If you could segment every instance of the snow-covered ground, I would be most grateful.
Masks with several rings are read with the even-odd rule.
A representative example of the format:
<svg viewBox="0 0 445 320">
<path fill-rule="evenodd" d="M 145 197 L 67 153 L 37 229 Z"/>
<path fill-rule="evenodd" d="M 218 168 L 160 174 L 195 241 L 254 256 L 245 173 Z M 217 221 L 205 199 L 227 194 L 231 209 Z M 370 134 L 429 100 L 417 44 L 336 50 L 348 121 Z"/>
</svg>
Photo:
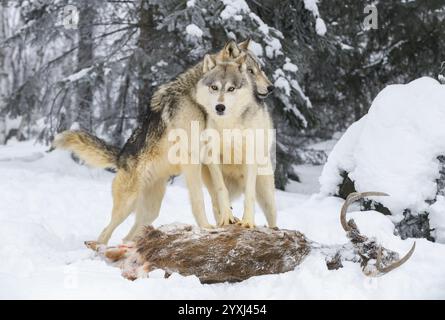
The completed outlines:
<svg viewBox="0 0 445 320">
<path fill-rule="evenodd" d="M 316 253 L 311 254 L 298 269 L 284 274 L 255 277 L 238 284 L 223 284 L 201 285 L 196 277 L 183 277 L 176 274 L 165 280 L 162 272 L 151 273 L 149 278 L 131 282 L 121 277 L 119 269 L 109 266 L 84 247 L 83 241 L 94 239 L 108 222 L 111 206 L 110 184 L 114 174 L 99 170 L 95 170 L 75 164 L 65 152 L 60 151 L 45 153 L 46 147 L 27 143 L 14 143 L 0 148 L 0 298 L 58 298 L 90 299 L 94 298 L 177 299 L 295 299 L 328 298 L 335 299 L 356 298 L 360 299 L 399 298 L 445 298 L 445 246 L 418 239 L 416 251 L 410 261 L 398 269 L 382 277 L 372 278 L 365 277 L 357 264 L 345 263 L 345 268 L 335 271 L 327 270 L 323 255 Z M 343 201 L 338 198 L 287 192 L 277 192 L 279 227 L 301 230 L 311 239 L 326 244 L 340 244 L 348 242 L 339 222 L 339 211 Z M 412 243 L 412 239 L 403 241 L 393 235 L 393 225 L 388 218 L 378 213 L 370 211 L 350 213 L 364 234 L 377 237 L 384 246 L 404 254 Z M 179 177 L 168 189 L 157 225 L 175 222 L 194 223 L 183 181 Z M 312 193 L 316 185 L 319 168 L 300 167 L 301 172 L 306 172 L 304 183 Z M 114 233 L 111 243 L 118 243 L 132 225 L 132 217 Z M 242 211 L 242 202 L 238 201 L 233 207 L 238 217 Z M 258 208 L 256 218 L 258 224 L 264 224 L 265 220 Z M 206 196 L 206 203 L 210 217 L 210 200 Z"/>
</svg>

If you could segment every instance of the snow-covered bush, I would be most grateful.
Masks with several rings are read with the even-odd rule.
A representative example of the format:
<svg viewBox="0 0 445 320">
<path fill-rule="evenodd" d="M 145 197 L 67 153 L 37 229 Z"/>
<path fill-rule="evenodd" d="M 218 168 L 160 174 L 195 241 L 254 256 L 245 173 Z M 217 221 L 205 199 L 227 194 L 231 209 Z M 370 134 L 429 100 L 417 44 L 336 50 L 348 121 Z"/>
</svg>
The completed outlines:
<svg viewBox="0 0 445 320">
<path fill-rule="evenodd" d="M 443 195 L 445 157 L 445 86 L 431 78 L 424 77 L 403 85 L 391 85 L 381 91 L 375 99 L 367 115 L 352 125 L 346 132 L 334 148 L 320 178 L 321 193 L 325 195 L 339 194 L 339 188 L 345 179 L 345 173 L 356 191 L 381 191 L 387 193 L 391 196 L 378 199 L 379 203 L 390 211 L 392 221 L 399 224 L 399 231 L 405 228 L 400 222 L 421 214 L 428 215 L 430 224 L 435 230 L 431 235 L 441 242 L 445 241 L 445 199 Z M 412 236 L 417 234 L 406 234 Z"/>
</svg>

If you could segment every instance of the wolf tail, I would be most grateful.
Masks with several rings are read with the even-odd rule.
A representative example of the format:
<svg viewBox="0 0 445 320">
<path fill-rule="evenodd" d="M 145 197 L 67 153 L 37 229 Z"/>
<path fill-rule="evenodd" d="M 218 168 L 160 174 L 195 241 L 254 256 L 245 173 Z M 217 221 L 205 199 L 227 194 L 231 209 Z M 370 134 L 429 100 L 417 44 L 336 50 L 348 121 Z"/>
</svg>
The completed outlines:
<svg viewBox="0 0 445 320">
<path fill-rule="evenodd" d="M 52 147 L 71 151 L 78 157 L 89 165 L 95 167 L 116 169 L 118 168 L 117 161 L 119 150 L 118 148 L 107 144 L 102 140 L 95 136 L 83 131 L 64 131 L 56 136 L 52 144 Z"/>
</svg>

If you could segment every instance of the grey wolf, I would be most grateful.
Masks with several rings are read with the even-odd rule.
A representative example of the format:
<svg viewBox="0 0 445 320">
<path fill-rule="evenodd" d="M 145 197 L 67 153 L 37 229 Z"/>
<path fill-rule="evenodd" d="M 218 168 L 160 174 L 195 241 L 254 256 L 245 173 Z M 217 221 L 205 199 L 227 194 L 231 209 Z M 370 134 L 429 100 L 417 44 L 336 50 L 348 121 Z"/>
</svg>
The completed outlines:
<svg viewBox="0 0 445 320">
<path fill-rule="evenodd" d="M 266 217 L 269 227 L 276 228 L 276 213 L 274 175 L 271 169 L 268 174 L 258 174 L 259 164 L 256 158 L 249 162 L 246 154 L 249 144 L 253 144 L 253 154 L 257 155 L 256 149 L 261 146 L 248 140 L 247 134 L 258 132 L 268 133 L 273 127 L 271 117 L 264 102 L 258 99 L 254 92 L 255 81 L 247 75 L 247 54 L 243 53 L 236 59 L 220 61 L 209 55 L 204 58 L 204 75 L 197 84 L 196 95 L 197 102 L 205 108 L 206 116 L 206 128 L 212 128 L 219 132 L 219 136 L 224 136 L 224 131 L 237 129 L 241 137 L 228 146 L 223 145 L 217 150 L 213 150 L 220 158 L 219 164 L 208 164 L 203 173 L 203 179 L 211 192 L 214 211 L 219 209 L 222 211 L 215 213 L 221 225 L 233 222 L 229 202 L 244 192 L 244 213 L 240 225 L 250 228 L 254 228 L 254 207 L 257 199 Z M 266 151 L 267 162 L 271 167 L 270 146 L 274 141 L 268 141 L 269 137 L 265 135 L 262 148 Z M 238 164 L 233 161 L 225 163 L 223 158 L 228 155 L 233 155 L 238 150 L 242 150 L 242 156 Z"/>
<path fill-rule="evenodd" d="M 150 109 L 141 125 L 135 130 L 122 149 L 110 146 L 100 139 L 88 133 L 79 131 L 65 131 L 56 136 L 52 147 L 69 150 L 89 165 L 104 168 L 115 168 L 117 172 L 112 184 L 113 206 L 111 220 L 98 238 L 98 242 L 106 244 L 117 226 L 127 218 L 131 212 L 135 211 L 136 217 L 134 225 L 123 241 L 128 241 L 134 239 L 144 225 L 149 225 L 158 217 L 167 182 L 171 176 L 184 174 L 189 193 L 193 214 L 198 225 L 203 228 L 211 228 L 205 213 L 202 188 L 201 165 L 190 162 L 183 164 L 171 164 L 167 158 L 168 151 L 173 145 L 167 138 L 167 131 L 179 128 L 189 132 L 191 121 L 198 121 L 200 128 L 205 128 L 206 122 L 206 111 L 196 100 L 196 86 L 204 73 L 204 62 L 201 62 L 180 75 L 174 80 L 159 87 L 151 99 Z M 247 74 L 254 79 L 255 89 L 261 98 L 265 96 L 272 90 L 271 83 L 265 78 L 264 73 L 257 72 L 260 68 L 251 56 L 245 60 Z M 231 41 L 221 51 L 214 56 L 222 59 L 234 54 L 238 47 Z M 241 50 L 248 45 L 248 42 L 240 45 Z M 251 90 L 255 90 L 250 80 Z"/>
</svg>

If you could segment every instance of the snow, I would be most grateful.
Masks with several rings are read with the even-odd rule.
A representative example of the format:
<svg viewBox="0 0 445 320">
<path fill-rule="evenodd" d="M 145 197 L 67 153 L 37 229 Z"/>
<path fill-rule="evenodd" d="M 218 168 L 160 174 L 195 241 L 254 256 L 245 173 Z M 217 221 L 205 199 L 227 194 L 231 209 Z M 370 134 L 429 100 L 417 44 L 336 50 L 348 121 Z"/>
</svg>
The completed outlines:
<svg viewBox="0 0 445 320">
<path fill-rule="evenodd" d="M 283 77 L 279 77 L 275 80 L 274 85 L 274 86 L 283 90 L 287 96 L 289 96 L 291 91 L 291 89 L 288 80 Z"/>
<path fill-rule="evenodd" d="M 20 116 L 15 117 L 17 118 L 12 118 L 8 115 L 7 115 L 3 124 L 4 126 L 3 131 L 7 133 L 8 132 L 13 129 L 17 129 L 19 128 L 22 121 L 22 117 Z"/>
<path fill-rule="evenodd" d="M 316 31 L 318 35 L 323 36 L 326 34 L 327 30 L 326 24 L 325 24 L 324 20 L 318 17 L 317 19 L 316 17 Z"/>
<path fill-rule="evenodd" d="M 162 59 L 156 63 L 157 66 L 162 67 L 166 66 L 169 64 L 164 60 Z"/>
<path fill-rule="evenodd" d="M 339 173 L 344 171 L 351 172 L 354 168 L 354 147 L 356 146 L 366 118 L 366 115 L 363 118 L 351 125 L 334 147 L 332 151 L 329 155 L 328 160 L 323 169 L 323 171 L 320 177 L 321 193 L 325 195 L 335 194 L 339 185 L 342 181 L 342 178 Z"/>
<path fill-rule="evenodd" d="M 284 274 L 255 277 L 241 283 L 229 284 L 201 285 L 195 276 L 185 277 L 175 274 L 166 280 L 159 271 L 150 274 L 150 278 L 128 281 L 121 277 L 119 269 L 109 266 L 83 245 L 83 240 L 94 240 L 109 220 L 112 202 L 110 189 L 114 174 L 104 171 L 80 166 L 73 162 L 68 153 L 61 151 L 46 153 L 47 147 L 29 142 L 17 142 L 0 147 L 0 215 L 0 232 L 2 244 L 0 250 L 0 299 L 10 298 L 39 299 L 43 298 L 72 299 L 229 299 L 296 299 L 327 298 L 336 299 L 445 298 L 445 246 L 422 239 L 417 239 L 417 249 L 410 261 L 399 269 L 379 278 L 366 278 L 357 264 L 345 263 L 344 268 L 336 271 L 327 270 L 323 255 L 316 250 L 295 270 Z M 340 198 L 277 191 L 278 225 L 283 228 L 301 230 L 312 240 L 328 245 L 346 243 L 347 239 L 339 223 L 339 211 L 343 202 Z M 390 248 L 402 254 L 408 250 L 412 243 L 412 239 L 403 240 L 393 235 L 394 226 L 389 218 L 373 211 L 350 213 L 364 234 L 377 237 L 385 247 Z M 159 219 L 155 222 L 155 226 L 171 223 L 194 223 L 188 200 L 187 191 L 181 178 L 177 178 L 173 184 L 168 186 Z M 116 232 L 111 239 L 111 244 L 118 244 L 134 222 L 131 216 Z M 234 211 L 237 216 L 241 216 L 243 204 L 240 200 L 234 203 Z M 315 185 L 317 173 L 306 174 L 308 185 Z M 258 225 L 264 225 L 266 221 L 257 207 L 256 221 Z M 206 193 L 206 207 L 210 218 L 210 199 Z"/>
<path fill-rule="evenodd" d="M 292 63 L 291 62 L 289 58 L 286 58 L 285 63 L 283 66 L 283 70 L 296 73 L 298 70 L 298 66 Z"/>
<path fill-rule="evenodd" d="M 337 143 L 343 134 L 342 132 L 336 132 L 331 139 L 323 141 L 313 144 L 310 145 L 310 148 L 316 150 L 323 150 L 329 154 Z"/>
<path fill-rule="evenodd" d="M 438 243 L 445 243 L 445 219 L 444 215 L 445 209 L 445 197 L 441 196 L 437 196 L 437 200 L 430 208 L 430 216 L 429 214 L 430 223 L 434 228 L 434 234 L 435 238 Z"/>
<path fill-rule="evenodd" d="M 301 182 L 297 182 L 290 180 L 286 187 L 286 191 L 296 193 L 304 194 L 309 195 L 318 193 L 320 189 L 320 183 L 319 178 L 323 169 L 324 165 L 316 165 L 302 164 L 300 165 L 296 165 L 293 167 L 299 178 Z M 310 149 L 319 151 L 323 151 L 327 154 L 329 154 L 337 143 L 341 136 L 341 132 L 337 132 L 331 139 L 308 145 L 306 149 Z"/>
<path fill-rule="evenodd" d="M 281 42 L 276 38 L 272 38 L 271 40 L 267 41 L 266 52 L 266 56 L 271 59 L 278 56 L 283 54 L 281 50 L 282 48 Z"/>
<path fill-rule="evenodd" d="M 186 28 L 186 33 L 191 36 L 198 37 L 196 38 L 201 38 L 203 34 L 203 32 L 197 25 L 193 24 L 188 24 Z"/>
<path fill-rule="evenodd" d="M 262 57 L 264 53 L 262 45 L 252 40 L 249 43 L 249 47 L 248 49 L 254 53 L 257 57 Z"/>
<path fill-rule="evenodd" d="M 320 186 L 318 179 L 321 173 L 323 166 L 321 165 L 314 166 L 312 165 L 302 164 L 304 165 L 299 165 L 294 167 L 294 169 L 300 179 L 301 183 L 297 182 L 291 180 L 286 186 L 286 191 L 295 193 L 306 194 L 308 195 L 318 193 Z"/>
<path fill-rule="evenodd" d="M 301 87 L 298 82 L 299 81 L 293 80 L 291 80 L 291 84 L 292 88 L 296 90 L 299 94 L 305 101 L 308 108 L 312 108 L 312 104 L 310 100 L 304 93 Z"/>
<path fill-rule="evenodd" d="M 221 0 L 225 6 L 224 10 L 219 14 L 223 20 L 232 19 L 236 21 L 242 21 L 243 17 L 241 14 L 247 14 L 252 21 L 256 23 L 258 31 L 260 31 L 264 36 L 264 41 L 266 45 L 264 49 L 267 57 L 271 59 L 283 55 L 281 41 L 277 38 L 283 38 L 283 34 L 278 30 L 270 27 L 257 15 L 251 11 L 247 3 L 243 0 Z M 263 56 L 263 47 L 257 43 L 252 43 L 251 48 L 252 51 L 259 56 Z"/>
<path fill-rule="evenodd" d="M 300 96 L 300 97 L 306 101 L 306 106 L 311 109 L 312 105 L 310 100 L 304 93 L 297 80 L 291 79 L 289 82 L 283 70 L 279 68 L 274 71 L 273 77 L 274 81 L 274 86 L 283 90 L 286 96 L 290 96 L 291 92 L 291 88 L 295 90 Z M 295 69 L 294 68 L 298 69 L 296 65 L 292 64 L 290 60 L 284 64 L 283 68 L 287 68 L 287 72 Z M 297 107 L 293 107 L 288 104 L 287 108 L 288 110 L 293 109 L 298 109 Z M 301 115 L 301 119 L 305 121 L 304 115 Z M 302 113 L 298 112 L 295 112 L 296 115 Z"/>
<path fill-rule="evenodd" d="M 316 16 L 320 15 L 319 14 L 319 12 L 317 4 L 318 0 L 304 0 L 304 4 L 306 9 L 310 11 Z"/>
<path fill-rule="evenodd" d="M 316 24 L 315 28 L 318 35 L 323 36 L 326 34 L 327 30 L 324 20 L 320 17 L 318 8 L 317 4 L 318 0 L 304 0 L 304 4 L 306 9 L 312 12 L 312 13 L 316 20 Z"/>
<path fill-rule="evenodd" d="M 62 80 L 64 82 L 75 82 L 81 79 L 88 74 L 90 70 L 92 70 L 93 67 L 88 67 L 83 69 L 67 77 Z"/>
<path fill-rule="evenodd" d="M 220 17 L 224 20 L 227 20 L 232 18 L 236 20 L 237 21 L 241 21 L 242 19 L 242 15 L 240 14 L 250 12 L 250 9 L 247 3 L 243 0 L 221 0 L 225 6 L 224 10 L 220 13 Z"/>
<path fill-rule="evenodd" d="M 352 50 L 355 48 L 349 45 L 344 43 L 340 43 L 341 49 L 344 50 Z"/>
<path fill-rule="evenodd" d="M 165 60 L 161 59 L 162 60 L 159 60 L 156 64 L 151 66 L 150 69 L 153 73 L 159 72 L 160 69 L 162 69 L 162 67 L 168 66 L 168 64 Z"/>
<path fill-rule="evenodd" d="M 432 226 L 442 230 L 445 226 L 445 215 L 443 210 L 437 210 L 440 205 L 443 209 L 443 198 L 433 211 L 426 200 L 434 200 L 437 192 L 436 180 L 439 176 L 439 164 L 437 157 L 445 154 L 445 86 L 431 78 L 424 77 L 403 85 L 390 85 L 380 92 L 373 102 L 368 114 L 351 126 L 333 149 L 320 179 L 322 194 L 327 195 L 335 193 L 341 180 L 339 172 L 343 170 L 348 172 L 358 191 L 380 191 L 388 193 L 390 197 L 378 198 L 380 202 L 392 211 L 394 221 L 401 220 L 403 209 L 409 209 L 413 212 L 432 211 Z M 442 231 L 437 231 L 441 240 L 445 235 Z"/>
<path fill-rule="evenodd" d="M 297 81 L 290 79 L 290 83 L 282 69 L 279 68 L 275 70 L 273 75 L 274 81 L 274 87 L 281 89 L 284 94 L 281 98 L 284 101 L 285 105 L 284 111 L 288 112 L 292 112 L 295 116 L 301 120 L 303 127 L 307 127 L 307 121 L 303 114 L 300 111 L 297 106 L 291 103 L 288 98 L 291 93 L 291 88 L 297 91 L 306 102 L 307 107 L 311 107 L 311 102 L 308 97 L 304 95 L 302 90 Z"/>
<path fill-rule="evenodd" d="M 270 32 L 272 29 L 275 35 L 283 39 L 282 33 L 279 30 L 271 28 L 257 15 L 253 12 L 249 12 L 249 16 L 258 26 L 259 31 L 264 34 L 264 40 L 266 44 L 265 51 L 267 57 L 271 59 L 275 57 L 279 56 L 283 54 L 282 50 L 282 46 L 280 40 L 273 36 L 271 36 Z M 261 55 L 262 55 L 263 48 L 261 46 Z M 258 48 L 258 52 L 259 50 L 260 48 Z M 252 49 L 255 50 L 255 48 Z"/>
<path fill-rule="evenodd" d="M 269 27 L 259 16 L 252 12 L 250 12 L 249 15 L 250 18 L 257 23 L 258 27 L 258 30 L 262 32 L 265 36 L 269 36 Z"/>
</svg>

